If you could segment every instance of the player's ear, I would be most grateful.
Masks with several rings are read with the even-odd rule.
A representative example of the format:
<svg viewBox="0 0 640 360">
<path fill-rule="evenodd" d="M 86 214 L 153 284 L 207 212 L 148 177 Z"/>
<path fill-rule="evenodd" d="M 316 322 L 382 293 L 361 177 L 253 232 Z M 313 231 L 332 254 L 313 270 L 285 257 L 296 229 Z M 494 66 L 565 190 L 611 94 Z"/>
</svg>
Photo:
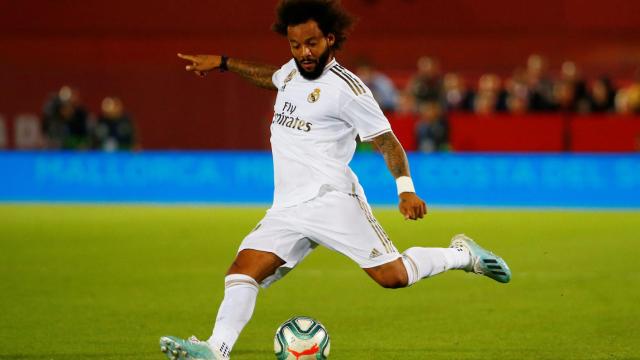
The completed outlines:
<svg viewBox="0 0 640 360">
<path fill-rule="evenodd" d="M 331 48 L 334 44 L 336 39 L 334 34 L 330 33 L 329 33 L 326 38 L 329 45 Z"/>
</svg>

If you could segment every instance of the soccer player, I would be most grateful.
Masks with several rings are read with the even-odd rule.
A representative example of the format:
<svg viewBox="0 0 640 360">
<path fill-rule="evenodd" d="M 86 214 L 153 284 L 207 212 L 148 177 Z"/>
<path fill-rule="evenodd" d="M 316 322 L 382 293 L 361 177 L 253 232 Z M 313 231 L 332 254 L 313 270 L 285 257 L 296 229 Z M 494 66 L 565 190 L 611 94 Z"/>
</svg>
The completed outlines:
<svg viewBox="0 0 640 360">
<path fill-rule="evenodd" d="M 427 211 L 425 202 L 416 195 L 405 153 L 368 88 L 352 73 L 337 62 L 336 54 L 346 40 L 346 32 L 353 21 L 337 0 L 282 0 L 277 7 L 277 19 L 273 29 L 287 39 L 293 58 L 280 68 L 217 55 L 177 55 L 189 63 L 185 69 L 202 76 L 215 69 L 236 73 L 258 86 L 277 92 L 271 131 L 275 184 L 273 204 L 264 217 L 242 242 L 236 258 L 226 274 L 224 298 L 219 308 L 212 336 L 205 342 L 193 337 L 186 340 L 168 336 L 160 338 L 161 350 L 171 359 L 228 359 L 238 336 L 251 317 L 260 286 L 265 287 L 280 279 L 306 257 L 316 246 L 321 245 L 350 257 L 376 282 L 386 288 L 403 288 L 447 270 L 458 269 L 484 275 L 503 283 L 509 282 L 511 274 L 507 264 L 499 257 L 481 247 L 464 235 L 455 235 L 449 248 L 412 247 L 400 254 L 373 215 L 357 178 L 348 165 L 354 153 L 357 139 L 373 142 L 382 154 L 389 170 L 396 180 L 400 211 L 405 219 L 415 220 L 423 218 Z"/>
</svg>

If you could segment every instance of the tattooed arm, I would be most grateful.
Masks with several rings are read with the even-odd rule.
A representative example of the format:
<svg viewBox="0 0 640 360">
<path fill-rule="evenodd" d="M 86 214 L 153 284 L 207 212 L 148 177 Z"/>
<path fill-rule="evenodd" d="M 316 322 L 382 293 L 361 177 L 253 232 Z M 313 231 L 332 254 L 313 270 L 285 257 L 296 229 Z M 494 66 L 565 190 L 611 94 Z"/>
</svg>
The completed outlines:
<svg viewBox="0 0 640 360">
<path fill-rule="evenodd" d="M 393 133 L 394 132 L 389 131 L 378 136 L 372 139 L 373 142 L 382 154 L 389 170 L 395 179 L 401 176 L 410 176 L 408 160 L 404 151 L 401 145 Z"/>
<path fill-rule="evenodd" d="M 255 85 L 259 87 L 271 90 L 277 90 L 272 81 L 272 75 L 279 69 L 273 66 L 261 64 L 235 59 L 228 59 L 228 66 L 230 72 L 235 72 Z"/>
<path fill-rule="evenodd" d="M 408 160 L 404 151 L 401 145 L 393 133 L 390 131 L 373 138 L 372 141 L 382 154 L 389 170 L 396 179 L 402 176 L 410 176 Z M 426 203 L 413 192 L 404 192 L 399 195 L 399 209 L 406 219 L 416 220 L 423 217 L 427 212 Z"/>
<path fill-rule="evenodd" d="M 236 73 L 246 79 L 253 84 L 259 87 L 271 90 L 277 90 L 272 81 L 272 76 L 278 68 L 270 65 L 266 65 L 242 60 L 228 58 L 227 64 L 228 71 Z M 193 64 L 185 66 L 187 71 L 191 71 L 200 76 L 204 76 L 211 71 L 221 67 L 222 57 L 218 55 L 188 55 L 178 54 L 178 57 L 191 62 Z"/>
</svg>

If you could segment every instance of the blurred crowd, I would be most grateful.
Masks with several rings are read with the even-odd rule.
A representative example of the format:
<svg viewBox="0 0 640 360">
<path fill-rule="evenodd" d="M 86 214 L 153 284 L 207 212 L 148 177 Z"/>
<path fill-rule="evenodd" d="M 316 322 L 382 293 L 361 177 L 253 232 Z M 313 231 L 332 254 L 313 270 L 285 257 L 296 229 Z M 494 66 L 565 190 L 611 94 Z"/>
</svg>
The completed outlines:
<svg viewBox="0 0 640 360">
<path fill-rule="evenodd" d="M 521 114 L 541 112 L 567 112 L 584 114 L 603 113 L 640 114 L 640 68 L 629 83 L 619 87 L 607 75 L 592 80 L 585 77 L 575 62 L 565 61 L 557 72 L 551 71 L 545 58 L 537 54 L 532 54 L 524 65 L 515 69 L 510 76 L 502 78 L 496 74 L 489 73 L 479 76 L 476 86 L 470 86 L 466 78 L 455 72 L 442 73 L 438 59 L 429 56 L 421 57 L 417 62 L 417 69 L 403 89 L 398 89 L 389 77 L 373 68 L 370 63 L 363 61 L 357 66 L 356 73 L 369 87 L 383 110 L 393 119 L 415 122 L 414 132 L 418 149 L 424 151 L 448 150 L 448 126 L 447 113 L 454 111 L 468 112 L 483 115 L 498 113 Z"/>
<path fill-rule="evenodd" d="M 543 56 L 533 54 L 509 75 L 504 77 L 491 73 L 466 78 L 457 72 L 443 72 L 437 58 L 425 56 L 417 60 L 417 68 L 412 75 L 393 79 L 373 67 L 369 61 L 362 60 L 357 63 L 356 74 L 371 90 L 376 100 L 389 118 L 400 139 L 407 149 L 428 152 L 449 150 L 450 136 L 449 115 L 453 112 L 463 112 L 487 116 L 494 114 L 520 115 L 538 113 L 598 114 L 618 114 L 625 115 L 640 114 L 640 67 L 631 79 L 612 79 L 606 76 L 587 78 L 575 62 L 565 61 L 559 68 L 551 69 Z M 104 97 L 96 114 L 87 110 L 77 89 L 66 85 L 49 96 L 44 106 L 41 119 L 32 114 L 17 117 L 14 122 L 15 138 L 14 146 L 18 149 L 87 150 L 113 151 L 138 149 L 135 124 L 118 97 Z M 8 136 L 4 119 L 0 115 L 0 149 L 8 147 Z M 371 144 L 359 144 L 360 149 L 370 148 Z"/>
<path fill-rule="evenodd" d="M 44 143 L 44 148 L 52 150 L 100 150 L 107 151 L 130 150 L 136 148 L 135 129 L 132 119 L 125 111 L 123 103 L 118 97 L 106 97 L 102 100 L 100 110 L 97 116 L 90 113 L 82 103 L 79 91 L 68 86 L 64 86 L 56 93 L 51 95 L 45 104 L 42 117 L 42 132 Z"/>
</svg>

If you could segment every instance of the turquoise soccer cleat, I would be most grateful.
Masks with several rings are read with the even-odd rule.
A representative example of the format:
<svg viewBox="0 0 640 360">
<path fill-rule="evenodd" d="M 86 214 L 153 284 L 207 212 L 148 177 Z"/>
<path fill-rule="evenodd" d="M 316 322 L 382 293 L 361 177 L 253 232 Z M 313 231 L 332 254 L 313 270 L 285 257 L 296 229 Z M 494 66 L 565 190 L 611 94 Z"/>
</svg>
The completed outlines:
<svg viewBox="0 0 640 360">
<path fill-rule="evenodd" d="M 485 249 L 480 246 L 470 238 L 463 234 L 453 236 L 450 247 L 453 248 L 461 248 L 466 250 L 469 252 L 471 259 L 470 265 L 464 269 L 465 271 L 483 275 L 502 283 L 508 283 L 511 279 L 511 271 L 505 261 L 500 257 Z"/>
<path fill-rule="evenodd" d="M 186 340 L 171 336 L 164 336 L 160 338 L 160 350 L 171 360 L 227 360 L 227 358 L 215 353 L 206 342 L 198 340 L 194 335 L 187 340 Z"/>
</svg>

